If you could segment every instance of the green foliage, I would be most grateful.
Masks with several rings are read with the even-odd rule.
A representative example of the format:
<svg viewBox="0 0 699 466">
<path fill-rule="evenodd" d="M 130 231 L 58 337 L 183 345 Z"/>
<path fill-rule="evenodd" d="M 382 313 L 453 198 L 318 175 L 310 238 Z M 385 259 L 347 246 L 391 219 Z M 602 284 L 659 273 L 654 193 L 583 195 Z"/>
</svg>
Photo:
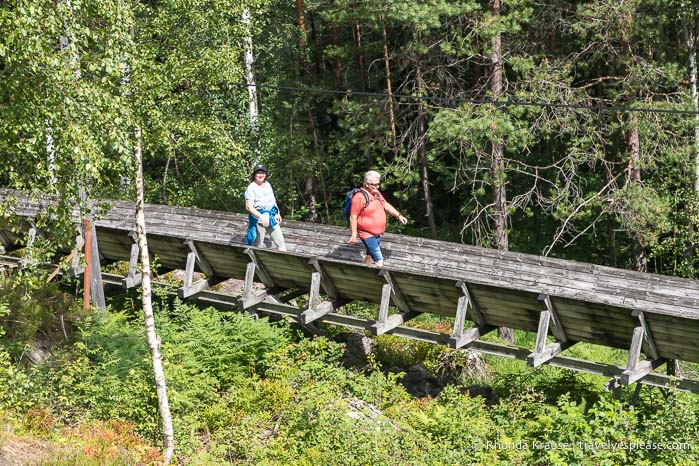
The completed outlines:
<svg viewBox="0 0 699 466">
<path fill-rule="evenodd" d="M 216 380 L 220 389 L 225 390 L 240 376 L 250 373 L 265 371 L 267 354 L 273 352 L 286 342 L 284 335 L 274 327 L 269 326 L 266 320 L 255 320 L 246 315 L 236 313 L 225 315 L 212 308 L 203 310 L 177 302 L 174 306 L 173 319 L 159 326 L 161 337 L 171 343 L 164 348 L 170 363 L 192 372 L 192 377 L 196 374 Z"/>
<path fill-rule="evenodd" d="M 56 286 L 52 284 L 47 285 L 35 275 L 30 274 L 19 276 L 0 284 L 0 347 L 8 351 L 11 357 L 19 360 L 32 344 L 36 343 L 36 338 L 49 341 L 59 340 L 63 338 L 62 330 L 72 331 L 73 319 L 79 319 L 82 312 L 72 298 L 66 294 L 58 291 Z M 62 324 L 59 320 L 63 316 Z"/>
<path fill-rule="evenodd" d="M 696 462 L 695 452 L 688 447 L 699 441 L 699 422 L 696 398 L 678 393 L 672 395 L 667 403 L 658 403 L 659 392 L 649 388 L 634 410 L 612 399 L 611 394 L 602 392 L 599 380 L 553 368 L 504 372 L 507 366 L 493 368 L 499 402 L 470 396 L 458 384 L 445 387 L 436 399 L 412 399 L 398 382 L 400 374 L 384 374 L 378 361 L 371 358 L 365 373 L 341 368 L 343 346 L 323 338 L 293 340 L 286 325 L 271 326 L 266 320 L 254 320 L 243 314 L 226 315 L 176 302 L 171 306 L 160 303 L 157 320 L 176 434 L 177 455 L 181 461 L 202 464 L 240 463 L 285 464 L 498 464 L 686 464 Z M 111 448 L 115 441 L 126 446 L 130 458 L 147 458 L 151 451 L 124 432 L 134 432 L 157 443 L 159 426 L 148 351 L 140 318 L 112 312 L 93 314 L 81 320 L 75 342 L 53 348 L 53 357 L 45 364 L 26 367 L 14 363 L 6 351 L 0 351 L 0 411 L 12 413 L 23 427 L 37 435 L 57 435 L 79 419 L 97 426 L 79 440 L 84 447 L 75 459 L 91 464 L 89 458 L 122 460 Z M 423 364 L 434 369 L 446 350 L 432 346 L 403 346 L 386 336 L 378 341 L 384 363 Z M 1 304 L 1 314 L 8 315 L 8 305 Z M 120 424 L 111 426 L 100 423 L 109 419 Z M 0 338 L 7 347 L 8 334 Z"/>
</svg>

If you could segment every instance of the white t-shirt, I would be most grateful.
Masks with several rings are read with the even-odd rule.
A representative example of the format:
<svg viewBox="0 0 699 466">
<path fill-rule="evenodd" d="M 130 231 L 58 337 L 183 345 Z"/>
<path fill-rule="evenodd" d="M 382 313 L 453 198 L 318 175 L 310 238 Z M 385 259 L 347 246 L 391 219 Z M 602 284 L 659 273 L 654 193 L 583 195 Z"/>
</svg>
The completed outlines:
<svg viewBox="0 0 699 466">
<path fill-rule="evenodd" d="M 251 182 L 244 193 L 244 200 L 252 200 L 253 206 L 257 210 L 269 210 L 276 205 L 276 199 L 271 185 L 265 181 L 261 186 L 254 182 Z"/>
</svg>

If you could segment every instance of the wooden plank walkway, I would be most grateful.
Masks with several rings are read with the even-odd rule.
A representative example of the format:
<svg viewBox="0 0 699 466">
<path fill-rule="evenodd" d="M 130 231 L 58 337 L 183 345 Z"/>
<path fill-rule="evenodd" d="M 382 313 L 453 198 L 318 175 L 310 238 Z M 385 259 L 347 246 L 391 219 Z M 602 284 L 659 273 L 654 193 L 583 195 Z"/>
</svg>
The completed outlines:
<svg viewBox="0 0 699 466">
<path fill-rule="evenodd" d="M 389 333 L 464 348 L 482 349 L 488 346 L 480 337 L 502 325 L 537 334 L 535 349 L 497 349 L 494 353 L 527 360 L 531 366 L 555 362 L 567 348 L 581 341 L 630 351 L 627 365 L 612 375 L 622 383 L 653 380 L 655 368 L 671 360 L 699 361 L 699 281 L 630 271 L 600 266 L 386 233 L 381 243 L 387 260 L 381 269 L 361 265 L 363 247 L 347 245 L 348 230 L 333 226 L 287 221 L 283 225 L 289 251 L 284 254 L 268 248 L 250 248 L 243 243 L 248 216 L 193 208 L 146 205 L 146 217 L 150 251 L 164 268 L 187 270 L 190 281 L 179 291 L 182 297 L 200 298 L 210 285 L 229 278 L 246 280 L 245 295 L 235 305 L 246 309 L 293 315 L 297 312 L 274 297 L 282 289 L 300 290 L 308 295 L 309 306 L 296 317 L 305 324 L 317 320 L 368 330 L 376 334 Z M 137 249 L 130 234 L 135 228 L 133 203 L 112 201 L 107 212 L 95 223 L 100 256 L 109 261 L 134 261 Z M 14 232 L 7 221 L 0 223 L 0 245 L 9 250 L 21 246 L 32 220 L 43 207 L 20 195 L 13 219 L 19 230 Z M 425 336 L 405 323 L 424 312 L 454 319 L 453 334 Z M 355 299 L 379 305 L 376 319 L 358 324 L 353 317 L 336 311 L 345 304 Z M 191 283 L 192 271 L 206 272 L 206 281 Z M 263 283 L 268 291 L 254 295 L 252 281 Z M 139 284 L 134 274 L 122 282 L 131 286 Z M 576 369 L 593 372 L 588 361 Z M 694 386 L 691 381 L 682 381 L 684 389 Z M 0 191 L 0 198 L 11 195 L 6 191 Z M 73 221 L 80 222 L 76 211 Z"/>
</svg>

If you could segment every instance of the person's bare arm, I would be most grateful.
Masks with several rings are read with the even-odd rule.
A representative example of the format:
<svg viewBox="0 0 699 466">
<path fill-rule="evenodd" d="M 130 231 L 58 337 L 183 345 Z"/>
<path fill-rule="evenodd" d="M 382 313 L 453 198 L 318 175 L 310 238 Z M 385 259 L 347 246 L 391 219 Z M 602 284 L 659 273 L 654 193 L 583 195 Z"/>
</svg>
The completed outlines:
<svg viewBox="0 0 699 466">
<path fill-rule="evenodd" d="M 266 217 L 265 217 L 256 210 L 253 205 L 253 201 L 249 199 L 245 200 L 245 205 L 246 209 L 248 212 L 259 220 L 265 228 L 269 226 L 269 220 L 265 221 Z"/>
<path fill-rule="evenodd" d="M 351 235 L 348 241 L 346 241 L 350 244 L 355 244 L 357 241 L 357 215 L 351 214 L 349 218 L 350 229 Z"/>
<path fill-rule="evenodd" d="M 387 213 L 397 219 L 400 223 L 404 225 L 407 224 L 407 218 L 400 214 L 390 203 L 386 202 L 384 204 L 384 208 Z"/>
</svg>

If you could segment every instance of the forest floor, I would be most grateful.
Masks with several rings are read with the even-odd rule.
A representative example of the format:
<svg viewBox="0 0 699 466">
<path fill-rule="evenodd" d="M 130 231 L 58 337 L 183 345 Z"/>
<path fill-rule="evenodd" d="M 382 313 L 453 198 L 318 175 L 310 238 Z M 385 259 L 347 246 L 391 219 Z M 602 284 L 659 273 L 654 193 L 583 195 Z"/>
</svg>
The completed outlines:
<svg viewBox="0 0 699 466">
<path fill-rule="evenodd" d="M 26 436 L 19 436 L 15 434 L 10 426 L 5 425 L 1 425 L 0 444 L 0 464 L 4 466 L 14 466 L 37 465 L 41 464 L 49 460 L 57 454 L 56 447 L 48 442 L 39 440 Z"/>
</svg>

